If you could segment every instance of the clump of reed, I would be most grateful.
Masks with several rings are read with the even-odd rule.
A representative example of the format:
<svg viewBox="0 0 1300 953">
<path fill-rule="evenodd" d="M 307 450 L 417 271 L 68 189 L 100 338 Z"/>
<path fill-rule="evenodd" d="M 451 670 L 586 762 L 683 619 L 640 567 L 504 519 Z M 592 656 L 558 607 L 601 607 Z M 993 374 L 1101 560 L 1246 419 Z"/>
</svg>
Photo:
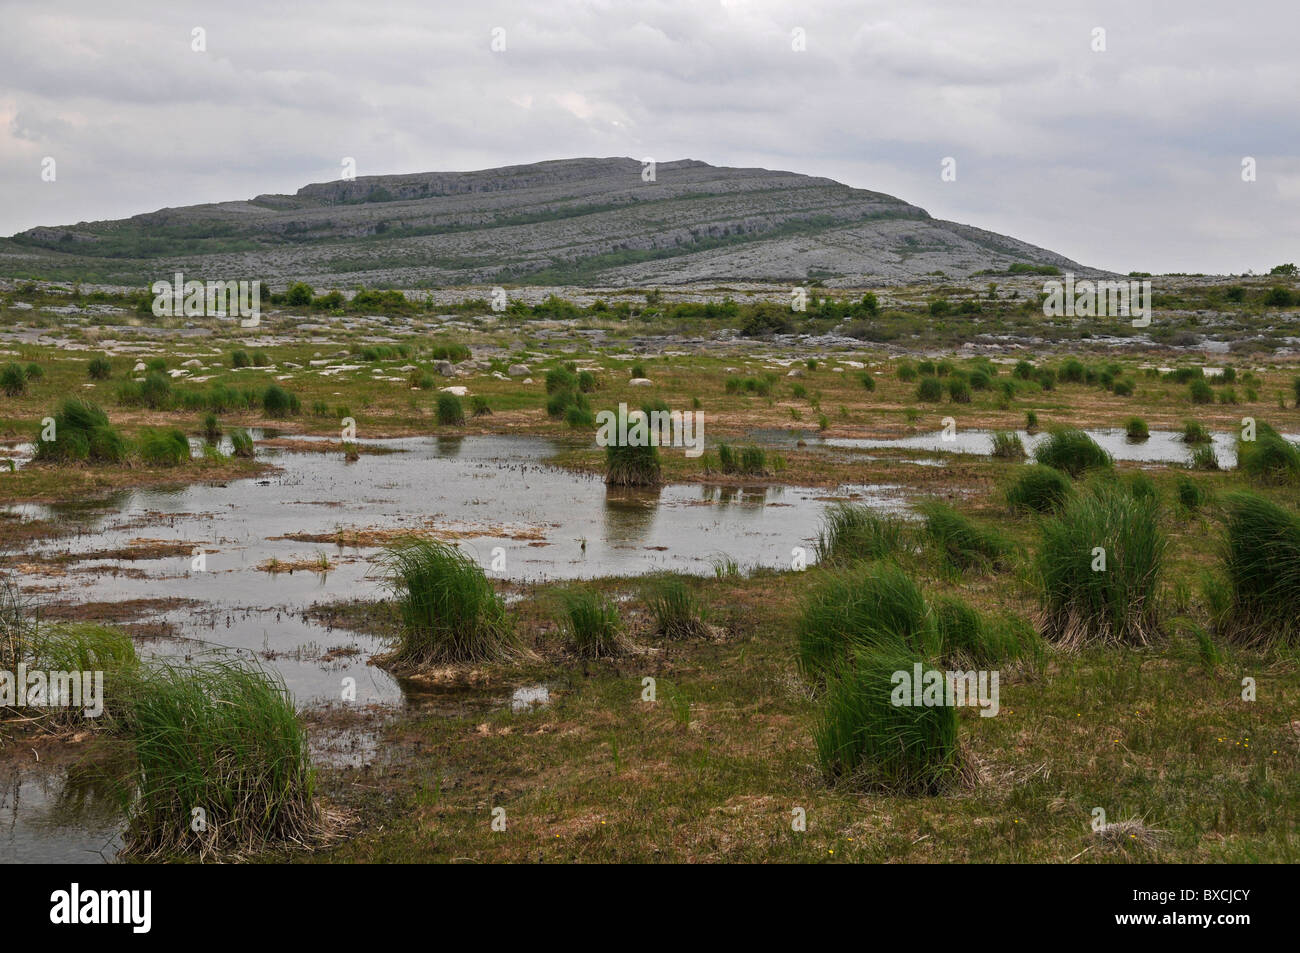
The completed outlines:
<svg viewBox="0 0 1300 953">
<path fill-rule="evenodd" d="M 261 401 L 263 412 L 268 416 L 277 419 L 299 414 L 301 408 L 299 397 L 276 384 L 271 384 L 262 393 Z"/>
<path fill-rule="evenodd" d="M 183 432 L 174 427 L 142 428 L 136 442 L 136 449 L 141 461 L 150 466 L 176 466 L 191 460 L 188 440 Z"/>
<path fill-rule="evenodd" d="M 1237 438 L 1238 469 L 1252 482 L 1265 485 L 1284 485 L 1300 482 L 1300 448 L 1285 439 L 1269 424 L 1259 420 L 1256 425 L 1255 440 L 1249 441 Z"/>
<path fill-rule="evenodd" d="M 767 454 L 762 448 L 752 444 L 738 448 L 734 448 L 725 442 L 720 442 L 717 447 L 719 468 L 724 475 L 763 476 L 767 474 Z"/>
<path fill-rule="evenodd" d="M 182 667 L 159 663 L 151 666 L 134 691 L 127 720 L 135 741 L 137 793 L 128 813 L 124 857 L 146 859 L 174 855 L 234 859 L 267 849 L 308 846 L 324 831 L 323 815 L 314 798 L 314 779 L 307 739 L 288 692 L 279 677 L 247 662 L 222 660 Z"/>
<path fill-rule="evenodd" d="M 1128 419 L 1125 424 L 1125 428 L 1126 438 L 1131 441 L 1141 441 L 1149 439 L 1150 435 L 1149 428 L 1146 422 L 1142 418 L 1134 416 Z"/>
<path fill-rule="evenodd" d="M 834 782 L 855 788 L 910 795 L 938 794 L 960 782 L 963 772 L 955 706 L 944 705 L 895 704 L 896 673 L 905 673 L 910 679 L 919 663 L 924 677 L 944 676 L 916 655 L 894 650 L 874 652 L 854 652 L 828 675 L 826 692 L 817 715 L 813 733 L 817 756 L 825 775 Z"/>
<path fill-rule="evenodd" d="M 1191 444 L 1210 443 L 1212 440 L 1212 435 L 1204 425 L 1197 421 L 1187 419 L 1184 423 L 1182 439 L 1185 443 Z"/>
<path fill-rule="evenodd" d="M 864 504 L 838 503 L 828 508 L 823 515 L 816 546 L 819 562 L 826 565 L 842 565 L 861 559 L 881 559 L 909 551 L 911 546 L 908 530 L 904 521 L 896 517 L 878 513 Z"/>
<path fill-rule="evenodd" d="M 1022 441 L 1017 433 L 1009 431 L 995 431 L 992 436 L 992 457 L 996 459 L 1019 461 L 1023 461 L 1027 455 Z"/>
<path fill-rule="evenodd" d="M 388 549 L 383 559 L 387 573 L 387 583 L 396 600 L 401 625 L 397 647 L 383 661 L 394 671 L 409 671 L 436 664 L 501 661 L 511 658 L 517 651 L 515 629 L 504 603 L 478 564 L 459 548 L 440 541 L 419 539 L 399 542 Z"/>
<path fill-rule="evenodd" d="M 241 428 L 231 431 L 230 435 L 232 446 L 232 453 L 235 457 L 250 458 L 254 457 L 254 445 L 252 437 L 246 429 Z"/>
<path fill-rule="evenodd" d="M 466 416 L 463 404 L 459 396 L 446 392 L 441 392 L 438 396 L 436 406 L 436 418 L 439 425 L 450 427 L 463 426 L 466 422 Z"/>
<path fill-rule="evenodd" d="M 1023 466 L 1005 491 L 1005 498 L 1012 509 L 1047 513 L 1059 509 L 1072 492 L 1072 486 L 1067 476 L 1055 468 L 1039 464 Z"/>
<path fill-rule="evenodd" d="M 557 596 L 560 627 L 567 641 L 579 657 L 593 659 L 617 656 L 624 651 L 624 626 L 617 605 L 607 596 L 589 589 L 574 588 L 560 591 Z"/>
<path fill-rule="evenodd" d="M 1099 643 L 1137 645 L 1151 644 L 1159 632 L 1158 592 L 1168 541 L 1159 523 L 1159 503 L 1154 498 L 1134 496 L 1122 486 L 1098 483 L 1069 499 L 1059 514 L 1041 522 L 1041 538 L 1034 566 L 1041 590 L 1043 636 L 1050 641 L 1070 648 Z"/>
<path fill-rule="evenodd" d="M 941 596 L 931 601 L 939 655 L 947 664 L 960 668 L 984 668 L 1015 661 L 1039 662 L 1043 651 L 1042 641 L 1032 626 L 1024 620 L 1014 616 L 988 615 L 981 613 L 962 600 L 951 596 Z"/>
<path fill-rule="evenodd" d="M 99 463 L 120 463 L 126 458 L 127 443 L 109 422 L 108 417 L 98 405 L 80 398 L 69 398 L 64 400 L 53 414 L 53 439 L 43 439 L 48 434 L 42 424 L 35 441 L 35 459 L 43 462 L 62 463 L 86 462 Z"/>
<path fill-rule="evenodd" d="M 885 649 L 914 654 L 927 654 L 934 646 L 934 635 L 925 598 L 916 582 L 899 567 L 886 561 L 852 566 L 831 573 L 814 585 L 803 599 L 796 628 L 797 659 L 800 669 L 807 678 L 823 679 L 856 651 Z"/>
<path fill-rule="evenodd" d="M 1219 629 L 1233 642 L 1250 646 L 1269 647 L 1300 644 L 1300 515 L 1254 492 L 1240 491 L 1225 498 L 1223 535 L 1220 550 L 1230 600 L 1218 620 Z"/>
<path fill-rule="evenodd" d="M 1054 431 L 1036 447 L 1034 456 L 1038 463 L 1054 467 L 1076 478 L 1090 469 L 1109 469 L 1113 464 L 1112 457 L 1084 431 L 1076 429 L 1059 429 Z"/>
<path fill-rule="evenodd" d="M 924 535 L 938 551 L 941 557 L 950 567 L 959 571 L 976 567 L 989 569 L 1005 564 L 1013 549 L 1009 540 L 995 529 L 975 521 L 937 500 L 925 500 L 916 507 L 923 517 Z"/>
<path fill-rule="evenodd" d="M 620 444 L 614 439 L 605 446 L 605 481 L 607 485 L 631 487 L 644 486 L 657 486 L 661 481 L 661 463 L 658 447 L 652 443 L 637 445 L 630 443 Z"/>
<path fill-rule="evenodd" d="M 701 637 L 709 634 L 705 608 L 692 587 L 679 575 L 667 573 L 657 575 L 648 581 L 646 600 L 652 619 L 655 633 L 668 639 L 681 639 Z"/>
</svg>

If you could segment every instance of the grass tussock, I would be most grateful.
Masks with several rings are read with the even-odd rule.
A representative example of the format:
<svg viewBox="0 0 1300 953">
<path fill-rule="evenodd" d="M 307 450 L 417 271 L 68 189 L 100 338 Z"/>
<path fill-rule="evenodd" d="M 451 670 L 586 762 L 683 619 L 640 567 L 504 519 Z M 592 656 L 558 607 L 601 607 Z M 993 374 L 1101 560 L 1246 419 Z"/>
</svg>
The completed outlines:
<svg viewBox="0 0 1300 953">
<path fill-rule="evenodd" d="M 35 460 L 58 464 L 81 463 L 120 463 L 126 458 L 127 443 L 110 423 L 106 414 L 98 405 L 80 398 L 67 398 L 52 415 L 52 427 L 42 423 L 35 441 Z"/>
<path fill-rule="evenodd" d="M 1098 483 L 1072 498 L 1058 515 L 1047 519 L 1040 525 L 1041 539 L 1035 563 L 1043 607 L 1041 630 L 1047 640 L 1071 648 L 1100 643 L 1143 645 L 1151 643 L 1159 633 L 1158 594 L 1168 540 L 1159 524 L 1159 502 L 1152 498 L 1135 496 L 1122 486 Z"/>
<path fill-rule="evenodd" d="M 1027 455 L 1022 441 L 1017 433 L 1009 431 L 995 431 L 992 436 L 992 449 L 991 454 L 994 459 L 1017 461 L 1023 461 Z"/>
<path fill-rule="evenodd" d="M 1056 468 L 1076 478 L 1091 469 L 1108 469 L 1113 466 L 1113 458 L 1085 432 L 1077 429 L 1054 430 L 1035 450 L 1035 458 L 1038 463 Z"/>
<path fill-rule="evenodd" d="M 1259 420 L 1256 427 L 1256 439 L 1252 441 L 1237 439 L 1238 467 L 1245 476 L 1254 483 L 1265 485 L 1286 485 L 1300 483 L 1300 448 L 1284 438 L 1271 426 Z"/>
<path fill-rule="evenodd" d="M 314 798 L 314 779 L 307 740 L 286 688 L 277 676 L 249 663 L 220 661 L 181 668 L 162 664 L 151 667 L 135 692 L 129 718 L 137 760 L 137 794 L 129 810 L 124 857 L 142 859 L 174 855 L 234 859 L 271 848 L 307 847 L 323 833 L 323 816 Z"/>
<path fill-rule="evenodd" d="M 562 632 L 577 655 L 590 659 L 614 657 L 624 652 L 624 627 L 617 605 L 605 595 L 588 589 L 569 589 L 558 593 L 558 614 Z"/>
<path fill-rule="evenodd" d="M 910 550 L 911 546 L 905 522 L 897 517 L 882 514 L 863 504 L 839 503 L 825 510 L 816 546 L 819 563 L 827 565 L 843 565 L 861 559 L 875 560 L 898 555 Z"/>
<path fill-rule="evenodd" d="M 649 584 L 646 601 L 653 623 L 654 633 L 670 639 L 683 639 L 703 637 L 709 634 L 705 609 L 692 587 L 681 576 L 666 574 L 654 578 Z"/>
<path fill-rule="evenodd" d="M 436 418 L 439 426 L 456 427 L 466 425 L 466 416 L 463 404 L 459 397 L 451 393 L 443 392 L 438 395 L 436 406 Z"/>
<path fill-rule="evenodd" d="M 1224 502 L 1224 529 L 1221 547 L 1221 557 L 1230 599 L 1219 620 L 1219 628 L 1225 637 L 1238 644 L 1267 647 L 1300 644 L 1300 515 L 1253 492 L 1244 491 L 1228 495 Z"/>
<path fill-rule="evenodd" d="M 1046 513 L 1057 511 L 1073 492 L 1072 484 L 1066 475 L 1057 469 L 1039 464 L 1022 467 L 1005 491 L 1006 502 L 1013 510 Z"/>
<path fill-rule="evenodd" d="M 412 540 L 393 545 L 384 556 L 389 586 L 396 599 L 402 627 L 396 649 L 382 660 L 393 671 L 414 671 L 428 665 L 501 661 L 511 659 L 517 647 L 514 625 L 500 596 L 477 563 L 457 547 L 436 540 Z"/>
<path fill-rule="evenodd" d="M 941 705 L 895 704 L 896 672 L 912 676 L 919 658 L 892 650 L 888 652 L 858 652 L 837 666 L 828 680 L 827 691 L 815 720 L 814 741 L 819 763 L 828 779 L 851 788 L 912 795 L 939 794 L 960 782 L 962 773 L 955 706 Z M 930 666 L 922 663 L 922 673 L 942 674 Z"/>
<path fill-rule="evenodd" d="M 989 569 L 1005 565 L 1014 549 L 1011 542 L 997 530 L 975 521 L 936 499 L 918 503 L 917 508 L 923 517 L 925 535 L 948 566 L 959 571 L 972 568 Z"/>
<path fill-rule="evenodd" d="M 605 446 L 605 481 L 607 485 L 631 487 L 644 486 L 658 486 L 661 481 L 661 464 L 658 448 L 652 444 L 637 446 L 629 444 L 621 445 L 610 443 Z"/>
</svg>

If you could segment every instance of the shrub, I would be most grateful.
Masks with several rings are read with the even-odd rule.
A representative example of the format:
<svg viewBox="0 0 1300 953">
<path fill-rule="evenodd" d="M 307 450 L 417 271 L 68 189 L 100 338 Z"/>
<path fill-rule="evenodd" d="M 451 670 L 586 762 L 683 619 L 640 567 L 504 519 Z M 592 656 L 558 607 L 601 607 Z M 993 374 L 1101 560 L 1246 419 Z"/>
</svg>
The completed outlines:
<svg viewBox="0 0 1300 953">
<path fill-rule="evenodd" d="M 621 654 L 623 647 L 623 624 L 616 604 L 604 595 L 585 589 L 562 590 L 558 595 L 561 629 L 577 654 L 584 658 L 602 658 Z"/>
<path fill-rule="evenodd" d="M 1069 358 L 1063 363 L 1059 376 L 1060 380 L 1064 383 L 1081 383 L 1084 381 L 1085 371 L 1084 365 L 1078 360 L 1074 358 Z"/>
<path fill-rule="evenodd" d="M 54 421 L 54 440 L 46 441 L 39 430 L 35 442 L 35 459 L 45 462 L 62 463 L 80 462 L 119 463 L 126 457 L 126 444 L 109 422 L 107 416 L 97 405 L 79 398 L 69 398 L 64 400 L 52 416 Z"/>
<path fill-rule="evenodd" d="M 654 621 L 654 630 L 657 634 L 670 639 L 681 639 L 703 636 L 708 634 L 703 607 L 689 585 L 679 575 L 663 574 L 652 579 L 648 585 L 647 604 Z"/>
<path fill-rule="evenodd" d="M 1054 467 L 1076 478 L 1089 469 L 1107 469 L 1113 465 L 1112 457 L 1084 431 L 1076 429 L 1060 429 L 1052 432 L 1035 450 L 1035 458 L 1038 463 Z"/>
<path fill-rule="evenodd" d="M 992 434 L 992 449 L 991 454 L 993 458 L 998 459 L 1020 461 L 1026 459 L 1026 451 L 1018 434 L 1008 431 L 997 431 Z"/>
<path fill-rule="evenodd" d="M 1206 404 L 1214 402 L 1214 392 L 1210 385 L 1201 377 L 1191 381 L 1189 388 L 1189 393 L 1191 401 L 1195 404 Z"/>
<path fill-rule="evenodd" d="M 874 391 L 876 386 L 875 378 L 867 370 L 860 373 L 860 379 L 863 386 L 867 391 Z"/>
<path fill-rule="evenodd" d="M 140 433 L 137 444 L 139 456 L 144 463 L 153 466 L 175 466 L 190 460 L 190 450 L 188 440 L 183 432 L 175 428 L 145 428 Z"/>
<path fill-rule="evenodd" d="M 972 394 L 970 386 L 967 380 L 954 376 L 949 379 L 947 386 L 950 400 L 955 403 L 970 403 L 972 398 Z"/>
<path fill-rule="evenodd" d="M 926 602 L 920 588 L 902 569 L 888 562 L 858 565 L 831 573 L 814 586 L 803 599 L 796 628 L 797 661 L 804 676 L 816 678 L 827 677 L 859 651 L 887 651 L 929 655 L 935 644 L 934 633 Z"/>
<path fill-rule="evenodd" d="M 899 554 L 909 547 L 905 522 L 897 518 L 880 514 L 863 504 L 839 503 L 827 509 L 823 515 L 816 546 L 819 562 L 826 565 L 844 564 L 861 559 L 878 559 Z"/>
<path fill-rule="evenodd" d="M 106 380 L 110 378 L 112 373 L 112 365 L 106 356 L 98 356 L 91 359 L 87 366 L 88 376 L 93 380 Z"/>
<path fill-rule="evenodd" d="M 1033 379 L 1035 368 L 1033 364 L 1024 360 L 1019 360 L 1014 367 L 1012 373 L 1015 378 L 1027 381 Z"/>
<path fill-rule="evenodd" d="M 976 369 L 971 372 L 969 379 L 970 387 L 975 390 L 986 390 L 990 389 L 992 382 L 990 375 L 984 369 Z"/>
<path fill-rule="evenodd" d="M 389 547 L 384 557 L 389 587 L 395 596 L 402 626 L 396 650 L 383 659 L 386 665 L 396 671 L 409 671 L 431 664 L 501 661 L 514 655 L 517 648 L 513 624 L 499 595 L 475 560 L 455 547 L 437 540 L 410 540 Z"/>
<path fill-rule="evenodd" d="M 183 667 L 156 664 L 135 694 L 129 717 L 135 740 L 137 794 L 128 814 L 125 855 L 143 858 L 188 852 L 204 860 L 215 855 L 231 856 L 306 843 L 318 832 L 322 820 L 313 799 L 314 780 L 308 743 L 287 690 L 278 677 L 248 663 L 223 661 Z M 192 811 L 197 804 L 204 807 L 207 823 L 198 831 L 193 830 Z"/>
<path fill-rule="evenodd" d="M 1006 500 L 1013 509 L 1045 513 L 1057 510 L 1071 494 L 1071 485 L 1067 476 L 1057 469 L 1042 465 L 1030 465 L 1020 469 L 1017 476 L 1007 489 Z"/>
<path fill-rule="evenodd" d="M 829 779 L 859 789 L 875 789 L 897 794 L 937 794 L 951 785 L 961 776 L 955 705 L 894 704 L 897 671 L 905 673 L 910 680 L 920 664 L 923 678 L 944 677 L 914 655 L 893 651 L 886 653 L 857 653 L 837 667 L 816 717 L 814 740 L 820 767 Z M 922 685 L 912 686 L 919 696 Z"/>
<path fill-rule="evenodd" d="M 921 377 L 917 393 L 917 400 L 936 402 L 941 400 L 943 395 L 943 384 L 937 376 L 926 375 Z"/>
<path fill-rule="evenodd" d="M 1158 632 L 1157 598 L 1167 542 L 1160 525 L 1157 500 L 1136 497 L 1117 485 L 1100 483 L 1069 499 L 1059 514 L 1041 523 L 1041 543 L 1034 566 L 1042 589 L 1044 638 L 1071 648 L 1093 643 L 1149 644 Z"/>
<path fill-rule="evenodd" d="M 897 367 L 896 374 L 899 380 L 905 382 L 911 382 L 917 379 L 918 374 L 916 368 L 911 362 L 903 361 Z"/>
<path fill-rule="evenodd" d="M 578 389 L 578 377 L 566 368 L 560 367 L 549 370 L 546 374 L 545 380 L 546 392 L 550 394 L 566 391 L 573 391 Z"/>
<path fill-rule="evenodd" d="M 994 529 L 975 522 L 949 506 L 936 500 L 926 500 L 918 504 L 917 508 L 924 518 L 924 532 L 950 566 L 959 570 L 979 566 L 989 568 L 1003 563 L 1012 550 L 1010 542 Z"/>
<path fill-rule="evenodd" d="M 1300 640 L 1300 516 L 1257 494 L 1243 491 L 1230 495 L 1226 501 L 1221 555 L 1231 599 L 1219 622 L 1223 633 L 1234 642 L 1254 646 L 1296 645 Z"/>
</svg>

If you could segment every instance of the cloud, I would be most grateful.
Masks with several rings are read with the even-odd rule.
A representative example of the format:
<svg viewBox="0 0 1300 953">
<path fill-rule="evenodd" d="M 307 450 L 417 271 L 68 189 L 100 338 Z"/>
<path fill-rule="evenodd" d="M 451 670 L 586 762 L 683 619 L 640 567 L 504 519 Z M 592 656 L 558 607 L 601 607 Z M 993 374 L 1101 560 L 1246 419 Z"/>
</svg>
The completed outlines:
<svg viewBox="0 0 1300 953">
<path fill-rule="evenodd" d="M 1299 231 L 1300 134 L 1293 99 L 1300 75 L 1293 49 L 1300 8 L 1281 0 L 1240 7 L 1193 0 L 1175 6 L 1103 1 L 1065 10 L 1027 0 L 980 4 L 943 0 L 926 3 L 654 0 L 556 0 L 537 6 L 486 0 L 453 8 L 410 0 L 368 6 L 329 0 L 309 6 L 230 0 L 199 13 L 133 0 L 48 4 L 12 0 L 0 38 L 0 235 L 37 225 L 121 217 L 162 207 L 282 192 L 338 176 L 343 156 L 355 156 L 360 174 L 479 168 L 582 155 L 655 156 L 806 172 L 897 195 L 943 217 L 1002 231 L 1096 266 L 1120 270 L 1238 271 L 1294 260 Z M 1260 163 L 1257 182 L 1242 183 L 1239 162 L 1249 154 Z M 947 155 L 958 159 L 957 181 L 941 182 L 938 162 Z M 44 156 L 58 160 L 57 182 L 39 180 Z M 1106 29 L 1106 52 L 1091 49 L 1096 27 Z M 192 49 L 194 29 L 204 30 L 206 51 Z M 505 49 L 491 49 L 495 28 L 504 30 Z"/>
</svg>

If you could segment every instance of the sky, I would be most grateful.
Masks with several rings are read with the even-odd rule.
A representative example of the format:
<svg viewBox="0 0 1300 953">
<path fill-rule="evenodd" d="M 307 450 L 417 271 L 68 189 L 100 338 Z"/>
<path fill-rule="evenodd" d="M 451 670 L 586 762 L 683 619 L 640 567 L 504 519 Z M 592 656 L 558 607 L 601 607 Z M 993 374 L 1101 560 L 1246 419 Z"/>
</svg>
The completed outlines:
<svg viewBox="0 0 1300 953">
<path fill-rule="evenodd" d="M 349 156 L 358 175 L 476 169 L 579 156 L 624 156 L 789 170 L 895 195 L 943 218 L 1015 236 L 1097 268 L 1119 271 L 1238 273 L 1300 260 L 1300 7 L 1294 0 L 1123 0 L 934 0 L 927 2 L 726 0 L 393 2 L 224 0 L 215 4 L 0 0 L 0 236 L 34 227 L 118 218 L 166 207 L 294 192 L 305 184 L 339 178 Z"/>
</svg>

